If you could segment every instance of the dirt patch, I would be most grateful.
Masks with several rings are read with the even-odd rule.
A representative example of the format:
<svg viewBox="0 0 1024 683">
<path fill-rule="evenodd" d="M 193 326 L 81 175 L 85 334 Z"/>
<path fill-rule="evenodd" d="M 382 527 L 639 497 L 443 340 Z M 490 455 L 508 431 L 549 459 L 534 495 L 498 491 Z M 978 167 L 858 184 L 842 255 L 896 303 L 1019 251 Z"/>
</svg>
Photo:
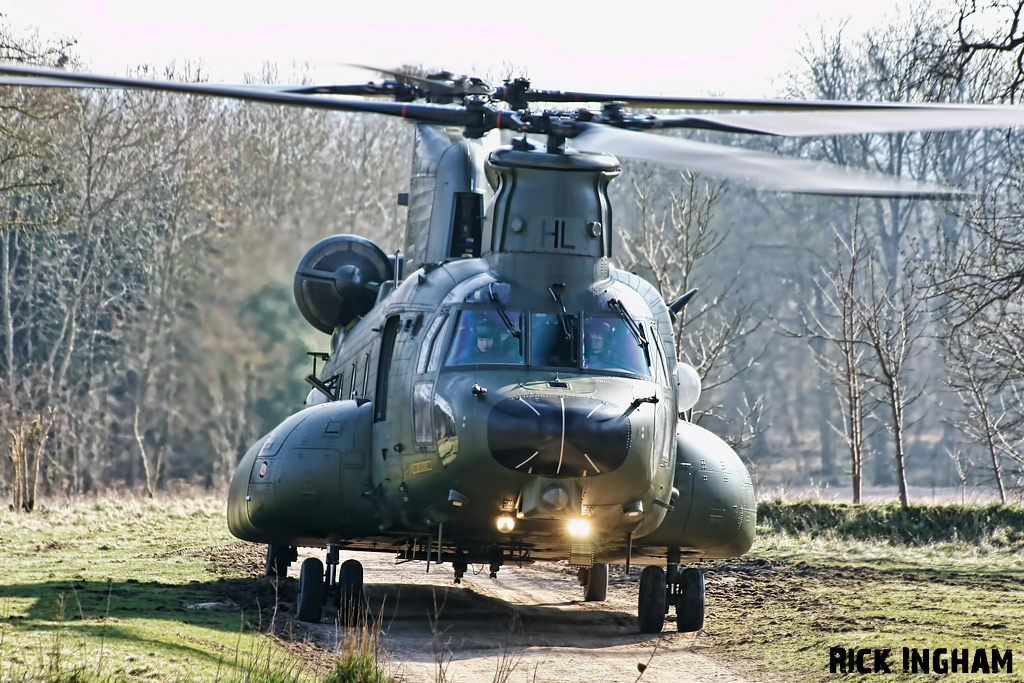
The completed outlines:
<svg viewBox="0 0 1024 683">
<path fill-rule="evenodd" d="M 611 568 L 607 600 L 602 603 L 584 603 L 575 570 L 562 563 L 502 568 L 495 579 L 490 578 L 487 567 L 471 566 L 460 585 L 454 585 L 451 566 L 415 562 L 396 564 L 393 555 L 378 553 L 351 553 L 342 559 L 357 559 L 363 564 L 366 596 L 391 673 L 401 681 L 588 681 L 601 680 L 629 681 L 638 679 L 652 683 L 686 680 L 746 683 L 752 678 L 709 656 L 707 635 L 678 633 L 671 614 L 661 635 L 639 634 L 635 620 L 639 570 L 627 576 L 621 567 Z M 336 612 L 327 609 L 321 624 L 309 625 L 294 619 L 298 563 L 290 567 L 289 578 L 277 584 L 259 576 L 263 568 L 263 547 L 238 543 L 209 550 L 210 561 L 228 576 L 248 575 L 253 578 L 222 581 L 226 597 L 259 610 L 263 625 L 273 624 L 273 631 L 317 671 L 325 666 L 324 655 L 348 648 L 351 631 L 337 625 Z M 709 613 L 714 611 L 714 592 L 709 574 Z M 276 594 L 276 604 L 270 607 L 264 600 Z"/>
</svg>

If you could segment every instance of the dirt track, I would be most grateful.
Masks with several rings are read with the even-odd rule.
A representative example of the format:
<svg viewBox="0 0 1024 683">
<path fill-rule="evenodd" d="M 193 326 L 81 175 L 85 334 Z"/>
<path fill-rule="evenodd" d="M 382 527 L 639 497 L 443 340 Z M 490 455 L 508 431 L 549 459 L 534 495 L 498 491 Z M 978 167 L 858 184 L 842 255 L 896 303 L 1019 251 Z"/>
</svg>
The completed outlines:
<svg viewBox="0 0 1024 683">
<path fill-rule="evenodd" d="M 751 680 L 701 652 L 707 643 L 703 634 L 678 634 L 671 614 L 660 637 L 638 634 L 635 623 L 638 568 L 629 579 L 618 566 L 610 572 L 608 599 L 602 603 L 584 603 L 575 571 L 562 564 L 540 564 L 525 568 L 503 567 L 495 580 L 489 577 L 487 567 L 471 566 L 461 585 L 455 586 L 450 565 L 432 565 L 428 574 L 424 562 L 395 565 L 393 555 L 378 553 L 345 554 L 363 563 L 367 597 L 372 614 L 379 616 L 384 645 L 390 656 L 389 671 L 402 681 L 469 681 L 548 682 L 635 681 L 640 674 L 638 666 L 648 665 L 640 680 L 649 683 L 664 683 L 684 680 L 747 683 Z M 321 625 L 312 626 L 291 620 L 294 592 L 285 588 L 277 618 L 287 622 L 287 631 L 327 649 L 335 649 L 343 632 L 335 625 L 335 613 L 326 611 Z M 515 665 L 510 674 L 503 679 L 497 670 Z M 298 577 L 298 563 L 290 569 L 290 576 Z"/>
</svg>

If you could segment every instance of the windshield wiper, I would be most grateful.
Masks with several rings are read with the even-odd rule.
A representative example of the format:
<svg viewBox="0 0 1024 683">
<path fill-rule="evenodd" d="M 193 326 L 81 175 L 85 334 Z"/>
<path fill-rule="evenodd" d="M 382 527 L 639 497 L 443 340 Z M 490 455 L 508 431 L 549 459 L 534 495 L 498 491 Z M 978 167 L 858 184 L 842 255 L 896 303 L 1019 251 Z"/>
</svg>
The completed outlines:
<svg viewBox="0 0 1024 683">
<path fill-rule="evenodd" d="M 561 309 L 561 313 L 558 316 L 566 339 L 572 339 L 572 334 L 568 319 L 568 315 L 561 295 L 561 291 L 565 284 L 556 284 L 549 287 L 549 291 L 552 295 L 554 299 Z"/>
<path fill-rule="evenodd" d="M 488 284 L 488 292 L 491 302 L 495 305 L 497 312 L 511 334 L 518 339 L 521 337 L 521 332 L 515 325 L 504 309 L 503 305 L 493 290 L 494 282 Z"/>
<path fill-rule="evenodd" d="M 622 303 L 617 299 L 610 299 L 608 302 L 609 307 L 616 312 L 625 323 L 636 343 L 640 346 L 644 353 L 647 366 L 651 367 L 651 359 L 649 349 L 649 342 L 644 335 L 641 327 L 629 314 Z"/>
</svg>

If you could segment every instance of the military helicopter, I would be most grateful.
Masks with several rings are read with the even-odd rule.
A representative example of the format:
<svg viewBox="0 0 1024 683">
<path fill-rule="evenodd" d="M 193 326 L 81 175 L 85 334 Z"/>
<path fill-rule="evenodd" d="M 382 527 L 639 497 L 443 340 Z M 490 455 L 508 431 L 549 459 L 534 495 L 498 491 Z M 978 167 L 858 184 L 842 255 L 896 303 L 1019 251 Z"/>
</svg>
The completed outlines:
<svg viewBox="0 0 1024 683">
<path fill-rule="evenodd" d="M 305 558 L 299 572 L 298 618 L 318 623 L 328 600 L 338 605 L 343 622 L 356 618 L 363 591 L 362 566 L 343 553 L 368 550 L 394 553 L 397 560 L 450 564 L 457 584 L 471 563 L 488 565 L 493 578 L 503 565 L 565 560 L 578 569 L 585 601 L 605 600 L 609 564 L 641 565 L 637 628 L 644 633 L 659 633 L 672 605 L 680 632 L 702 629 L 705 611 L 704 577 L 695 562 L 743 555 L 754 541 L 756 506 L 751 478 L 738 455 L 720 437 L 680 417 L 699 401 L 700 382 L 694 369 L 678 360 L 671 326 L 694 292 L 667 302 L 653 284 L 614 265 L 613 208 L 606 189 L 621 171 L 616 155 L 686 168 L 781 191 L 842 195 L 902 197 L 956 196 L 953 188 L 683 139 L 649 135 L 648 130 L 683 128 L 772 135 L 822 135 L 1017 125 L 1024 122 L 1024 108 L 999 106 L 785 101 L 650 97 L 535 89 L 521 77 L 494 88 L 481 80 L 443 73 L 424 78 L 382 70 L 386 80 L 358 85 L 272 88 L 151 81 L 4 64 L 2 84 L 150 89 L 408 118 L 417 130 L 410 191 L 399 196 L 409 213 L 403 252 L 390 255 L 364 237 L 343 234 L 326 237 L 308 250 L 295 269 L 294 299 L 305 320 L 330 338 L 330 353 L 316 354 L 307 405 L 257 441 L 241 459 L 228 494 L 227 523 L 235 537 L 268 545 L 266 573 L 283 576 L 301 547 L 325 548 L 325 560 Z M 747 112 L 659 116 L 631 113 L 628 108 Z M 514 136 L 509 145 L 490 144 L 501 130 Z M 535 108 L 583 102 L 595 108 Z"/>
</svg>

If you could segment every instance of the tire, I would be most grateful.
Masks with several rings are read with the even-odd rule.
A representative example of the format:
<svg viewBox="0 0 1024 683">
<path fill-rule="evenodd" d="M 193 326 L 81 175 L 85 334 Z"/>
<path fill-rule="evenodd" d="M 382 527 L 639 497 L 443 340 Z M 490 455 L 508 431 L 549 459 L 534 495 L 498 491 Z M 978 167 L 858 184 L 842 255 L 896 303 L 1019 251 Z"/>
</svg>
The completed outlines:
<svg viewBox="0 0 1024 683">
<path fill-rule="evenodd" d="M 269 544 L 267 550 L 267 555 L 265 563 L 265 576 L 272 578 L 285 578 L 289 567 L 292 561 L 292 549 L 289 545 L 275 544 Z"/>
<path fill-rule="evenodd" d="M 362 614 L 363 608 L 363 568 L 360 562 L 349 559 L 340 566 L 338 583 L 339 595 L 338 617 L 341 624 L 347 626 L 355 625 Z"/>
<path fill-rule="evenodd" d="M 323 564 L 318 558 L 307 558 L 302 564 L 300 569 L 299 588 L 297 603 L 297 618 L 301 621 L 313 623 L 319 623 L 322 615 L 324 588 L 324 571 Z"/>
<path fill-rule="evenodd" d="M 641 572 L 638 601 L 638 626 L 641 633 L 660 633 L 663 628 L 667 605 L 667 595 L 665 573 L 662 568 L 655 566 L 648 566 Z"/>
<path fill-rule="evenodd" d="M 593 564 L 589 569 L 587 577 L 587 581 L 584 587 L 584 601 L 591 602 L 597 602 L 606 600 L 608 581 L 608 564 Z"/>
<path fill-rule="evenodd" d="M 705 579 L 703 573 L 693 567 L 688 567 L 681 572 L 679 579 L 679 588 L 676 606 L 677 626 L 678 632 L 695 632 L 703 629 L 705 613 Z"/>
</svg>

